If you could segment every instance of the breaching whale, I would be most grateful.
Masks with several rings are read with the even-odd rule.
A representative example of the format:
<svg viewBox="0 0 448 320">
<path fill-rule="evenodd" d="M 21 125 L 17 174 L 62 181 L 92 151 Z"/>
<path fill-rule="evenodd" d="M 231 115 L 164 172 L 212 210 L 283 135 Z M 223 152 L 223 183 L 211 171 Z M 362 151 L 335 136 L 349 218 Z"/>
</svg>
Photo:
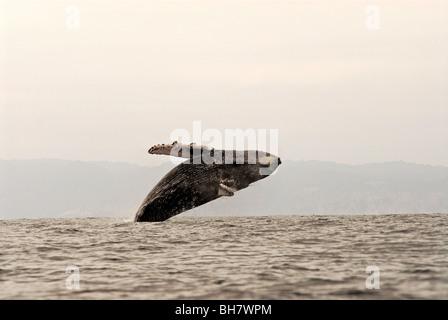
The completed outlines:
<svg viewBox="0 0 448 320">
<path fill-rule="evenodd" d="M 229 150 L 218 150 L 205 146 L 199 146 L 195 144 L 183 144 L 176 141 L 171 144 L 161 144 L 152 147 L 147 151 L 151 154 L 164 155 L 187 158 L 188 160 L 176 166 L 163 177 L 149 193 L 143 201 L 135 216 L 135 222 L 152 222 L 163 221 L 183 212 L 199 206 L 223 196 L 233 196 L 236 191 L 246 188 L 252 183 L 262 179 L 273 173 L 281 163 L 280 158 L 267 152 L 247 150 L 243 151 Z"/>
</svg>

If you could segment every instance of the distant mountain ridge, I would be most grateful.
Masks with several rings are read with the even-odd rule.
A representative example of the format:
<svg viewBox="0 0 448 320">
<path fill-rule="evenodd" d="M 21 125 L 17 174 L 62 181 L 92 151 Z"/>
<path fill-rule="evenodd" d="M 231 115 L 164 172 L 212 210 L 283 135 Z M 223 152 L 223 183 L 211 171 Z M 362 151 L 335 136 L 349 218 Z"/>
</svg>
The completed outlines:
<svg viewBox="0 0 448 320">
<path fill-rule="evenodd" d="M 308 214 L 370 214 L 393 213 L 448 213 L 448 167 L 433 166 L 399 162 L 377 163 L 361 165 L 351 165 L 318 161 L 284 161 L 275 174 L 240 191 L 230 198 L 223 197 L 198 208 L 188 211 L 182 215 L 242 216 L 247 215 Z M 0 160 L 0 219 L 38 218 L 49 217 L 81 217 L 116 216 L 132 218 L 146 195 L 157 182 L 175 165 L 168 163 L 153 167 L 145 167 L 127 163 L 111 162 L 90 162 L 44 159 L 42 160 Z"/>
</svg>

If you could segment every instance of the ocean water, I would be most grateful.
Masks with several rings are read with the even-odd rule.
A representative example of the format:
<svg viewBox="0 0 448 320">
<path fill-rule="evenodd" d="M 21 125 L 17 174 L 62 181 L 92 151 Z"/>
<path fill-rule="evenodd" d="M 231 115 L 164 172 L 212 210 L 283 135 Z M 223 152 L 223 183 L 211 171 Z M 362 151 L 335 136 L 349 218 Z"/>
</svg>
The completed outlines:
<svg viewBox="0 0 448 320">
<path fill-rule="evenodd" d="M 224 217 L 188 217 L 178 216 L 164 222 L 154 223 L 137 223 L 125 218 L 87 218 L 0 220 L 0 299 L 448 299 L 448 214 L 418 214 L 412 215 L 302 216 Z M 365 273 L 368 266 L 373 266 L 374 273 Z"/>
</svg>

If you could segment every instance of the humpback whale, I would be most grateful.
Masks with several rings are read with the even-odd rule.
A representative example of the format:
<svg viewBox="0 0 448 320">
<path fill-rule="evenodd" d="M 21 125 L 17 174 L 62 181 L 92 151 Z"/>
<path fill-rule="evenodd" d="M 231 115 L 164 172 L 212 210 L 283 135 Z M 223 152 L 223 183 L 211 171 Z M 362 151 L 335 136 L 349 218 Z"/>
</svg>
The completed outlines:
<svg viewBox="0 0 448 320">
<path fill-rule="evenodd" d="M 152 147 L 148 150 L 149 154 L 174 156 L 188 159 L 175 167 L 164 176 L 154 187 L 144 199 L 135 216 L 134 222 L 152 222 L 163 221 L 183 212 L 199 206 L 223 196 L 233 196 L 235 192 L 247 187 L 252 183 L 265 178 L 274 172 L 281 163 L 280 157 L 269 153 L 256 150 L 246 150 L 242 151 L 232 150 L 218 150 L 205 146 L 199 146 L 193 143 L 188 145 L 176 141 L 171 144 L 159 144 Z"/>
</svg>

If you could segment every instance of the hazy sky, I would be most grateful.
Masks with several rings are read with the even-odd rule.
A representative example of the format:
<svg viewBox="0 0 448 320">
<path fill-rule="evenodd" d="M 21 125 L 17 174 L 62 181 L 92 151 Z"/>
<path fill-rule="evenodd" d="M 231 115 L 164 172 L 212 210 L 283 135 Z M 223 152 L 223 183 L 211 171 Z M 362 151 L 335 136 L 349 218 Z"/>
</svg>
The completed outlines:
<svg viewBox="0 0 448 320">
<path fill-rule="evenodd" d="M 247 0 L 233 1 L 20 1 L 0 1 L 0 159 L 58 158 L 63 159 L 124 161 L 150 165 L 160 160 L 146 154 L 152 144 L 169 142 L 172 130 L 183 128 L 192 131 L 193 121 L 202 121 L 202 129 L 279 129 L 279 153 L 283 159 L 323 160 L 347 163 L 363 163 L 401 160 L 411 162 L 448 166 L 448 1 L 355 1 L 251 1 Z M 379 29 L 370 30 L 366 26 L 368 5 L 375 5 L 379 10 Z M 79 29 L 73 29 L 76 17 L 71 5 L 79 9 Z"/>
</svg>

